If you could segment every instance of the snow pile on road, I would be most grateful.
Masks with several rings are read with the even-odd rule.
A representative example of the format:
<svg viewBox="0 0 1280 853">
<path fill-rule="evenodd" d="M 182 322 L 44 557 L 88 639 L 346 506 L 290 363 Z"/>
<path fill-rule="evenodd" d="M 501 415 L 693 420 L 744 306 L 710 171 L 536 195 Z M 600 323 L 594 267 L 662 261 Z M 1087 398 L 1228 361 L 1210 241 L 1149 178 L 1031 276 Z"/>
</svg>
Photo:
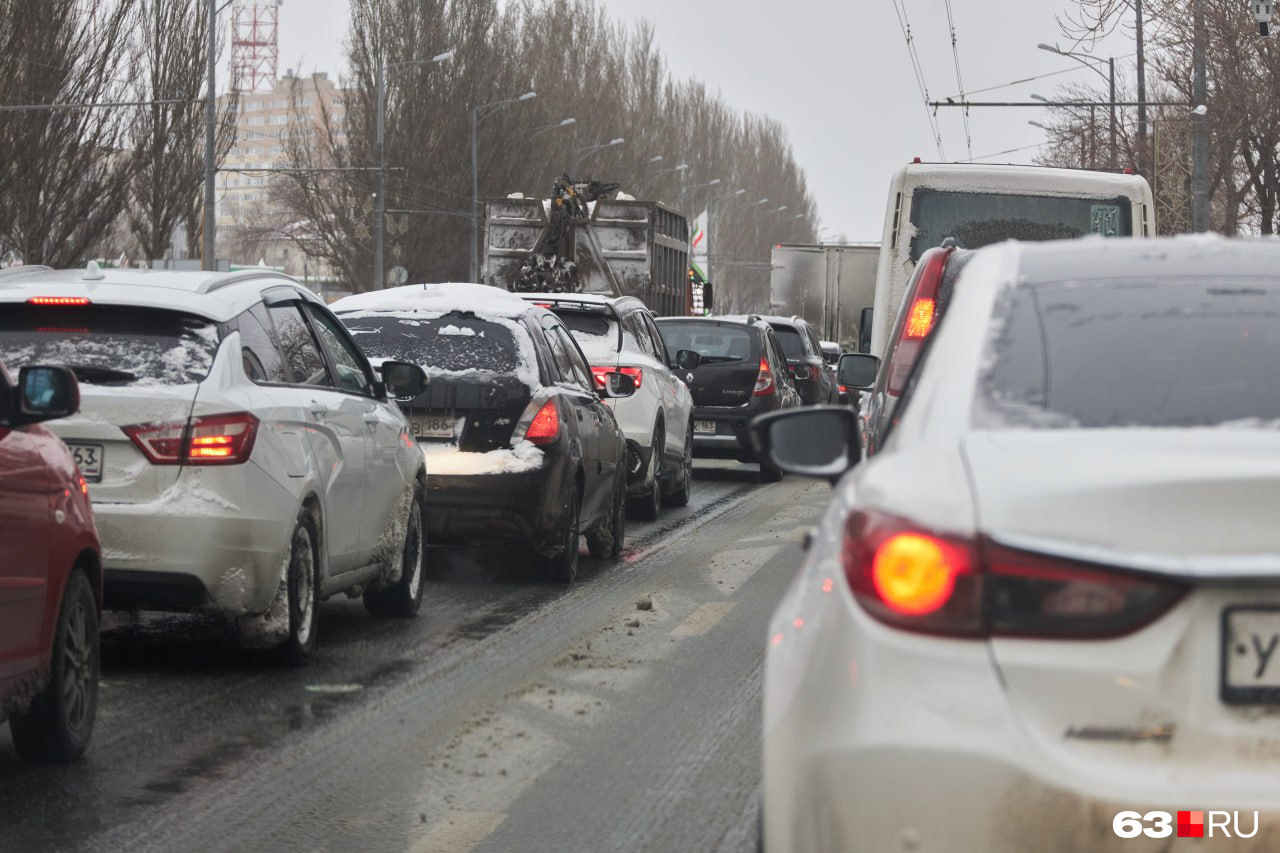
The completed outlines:
<svg viewBox="0 0 1280 853">
<path fill-rule="evenodd" d="M 456 445 L 425 443 L 421 445 L 426 462 L 428 476 L 455 476 L 517 473 L 535 470 L 542 465 L 543 451 L 527 441 L 521 441 L 511 448 L 501 448 L 486 452 L 469 452 L 460 450 Z"/>
</svg>

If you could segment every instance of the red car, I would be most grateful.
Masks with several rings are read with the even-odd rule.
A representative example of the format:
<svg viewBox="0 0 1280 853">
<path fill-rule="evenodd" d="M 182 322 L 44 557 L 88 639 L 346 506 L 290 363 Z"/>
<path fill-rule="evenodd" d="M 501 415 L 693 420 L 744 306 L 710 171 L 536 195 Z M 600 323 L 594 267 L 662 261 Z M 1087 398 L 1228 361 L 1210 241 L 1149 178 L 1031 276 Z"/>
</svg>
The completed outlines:
<svg viewBox="0 0 1280 853">
<path fill-rule="evenodd" d="M 85 482 L 71 449 L 39 422 L 70 416 L 79 408 L 79 389 L 74 373 L 63 367 L 23 367 L 17 385 L 0 363 L 0 723 L 8 719 L 16 749 L 26 761 L 70 761 L 80 756 L 88 745 L 96 715 L 99 667 L 99 619 L 102 596 L 101 553 Z"/>
</svg>

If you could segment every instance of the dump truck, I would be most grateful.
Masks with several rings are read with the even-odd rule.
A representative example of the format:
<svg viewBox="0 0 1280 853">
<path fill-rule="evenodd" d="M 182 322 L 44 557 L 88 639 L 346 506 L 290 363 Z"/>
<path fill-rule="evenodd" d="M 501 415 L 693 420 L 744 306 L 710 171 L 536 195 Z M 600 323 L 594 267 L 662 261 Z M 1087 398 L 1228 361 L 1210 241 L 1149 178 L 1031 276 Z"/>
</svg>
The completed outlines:
<svg viewBox="0 0 1280 853">
<path fill-rule="evenodd" d="M 685 215 L 661 202 L 618 197 L 616 184 L 573 182 L 566 175 L 557 181 L 551 199 L 540 199 L 516 196 L 486 202 L 481 282 L 516 292 L 575 292 L 638 297 L 659 316 L 702 315 L 711 309 L 711 286 L 693 278 L 690 267 L 690 230 Z"/>
<path fill-rule="evenodd" d="M 817 331 L 821 339 L 839 343 L 843 351 L 858 351 L 859 345 L 870 341 L 869 323 L 875 294 L 875 285 L 880 246 L 874 243 L 850 244 L 778 244 L 772 249 L 770 291 L 770 313 L 803 317 Z M 865 315 L 868 328 L 862 329 Z"/>
</svg>

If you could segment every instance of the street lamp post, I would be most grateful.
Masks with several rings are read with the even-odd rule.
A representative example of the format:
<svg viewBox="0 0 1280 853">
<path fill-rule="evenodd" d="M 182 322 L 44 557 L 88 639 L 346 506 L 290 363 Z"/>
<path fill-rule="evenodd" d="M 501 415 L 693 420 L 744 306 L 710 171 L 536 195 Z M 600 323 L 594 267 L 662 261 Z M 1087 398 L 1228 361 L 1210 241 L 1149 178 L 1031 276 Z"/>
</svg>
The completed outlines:
<svg viewBox="0 0 1280 853">
<path fill-rule="evenodd" d="M 590 155 L 604 149 L 624 144 L 626 139 L 619 137 L 604 143 L 597 144 L 574 149 L 570 171 L 571 176 L 575 175 L 581 160 Z"/>
<path fill-rule="evenodd" d="M 543 134 L 565 127 L 571 126 L 576 124 L 576 119 L 571 117 L 564 119 L 557 123 L 546 125 L 532 129 L 526 138 L 531 139 Z"/>
<path fill-rule="evenodd" d="M 478 282 L 479 222 L 478 157 L 477 132 L 478 124 L 484 117 L 508 105 L 536 98 L 536 91 L 529 91 L 517 97 L 497 101 L 473 107 L 471 111 L 472 219 L 469 276 L 469 281 Z"/>
<path fill-rule="evenodd" d="M 1055 45 L 1040 43 L 1037 48 L 1059 55 L 1073 59 L 1097 73 L 1109 82 L 1109 98 L 1108 103 L 1110 110 L 1110 152 L 1108 160 L 1110 170 L 1116 170 L 1118 162 L 1116 95 L 1115 61 L 1114 56 L 1108 59 L 1108 73 L 1104 74 L 1098 67 L 1089 61 L 1092 57 L 1087 58 L 1071 51 L 1064 51 Z"/>
<path fill-rule="evenodd" d="M 395 68 L 438 63 L 453 59 L 454 51 L 450 50 L 426 60 L 413 60 L 388 64 L 384 59 L 379 62 L 376 71 L 376 145 L 379 164 L 375 197 L 375 210 L 373 228 L 373 289 L 380 290 L 385 287 L 384 255 L 386 204 L 386 173 L 387 169 L 385 147 L 386 78 L 388 71 Z"/>
<path fill-rule="evenodd" d="M 678 195 L 678 203 L 682 204 L 685 197 L 688 193 L 698 189 L 708 188 L 721 184 L 721 179 L 717 178 L 705 183 L 682 188 Z"/>
</svg>

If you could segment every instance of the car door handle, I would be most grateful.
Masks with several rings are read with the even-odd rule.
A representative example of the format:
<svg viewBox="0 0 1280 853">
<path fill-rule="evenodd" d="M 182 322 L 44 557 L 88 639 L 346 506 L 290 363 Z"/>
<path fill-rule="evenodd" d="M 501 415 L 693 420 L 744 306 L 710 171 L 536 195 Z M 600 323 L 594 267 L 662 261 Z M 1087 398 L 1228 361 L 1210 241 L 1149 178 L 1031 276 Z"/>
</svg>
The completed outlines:
<svg viewBox="0 0 1280 853">
<path fill-rule="evenodd" d="M 363 420 L 371 432 L 376 430 L 379 423 L 379 419 L 376 413 L 367 413 L 363 416 Z"/>
<path fill-rule="evenodd" d="M 327 417 L 328 409 L 324 405 L 317 403 L 313 403 L 309 409 L 310 414 L 318 420 L 323 421 Z"/>
</svg>

